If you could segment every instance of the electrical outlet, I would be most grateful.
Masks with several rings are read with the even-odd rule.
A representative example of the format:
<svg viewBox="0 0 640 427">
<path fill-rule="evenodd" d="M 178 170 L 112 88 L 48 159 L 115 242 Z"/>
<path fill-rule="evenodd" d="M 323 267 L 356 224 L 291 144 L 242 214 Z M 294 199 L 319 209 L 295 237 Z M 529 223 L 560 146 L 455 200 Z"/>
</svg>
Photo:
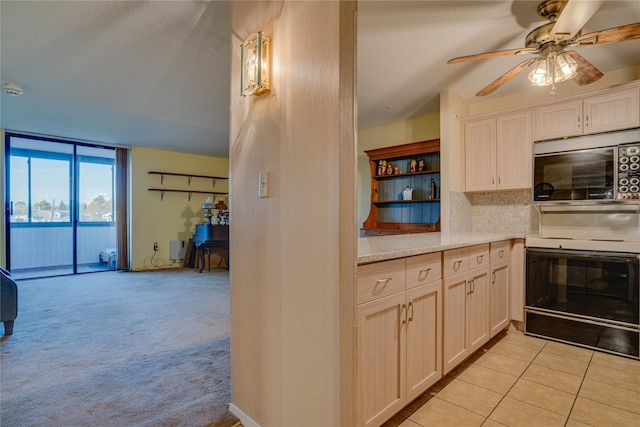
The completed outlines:
<svg viewBox="0 0 640 427">
<path fill-rule="evenodd" d="M 158 243 L 156 242 L 154 242 L 153 246 L 153 250 L 156 251 L 158 251 Z"/>
</svg>

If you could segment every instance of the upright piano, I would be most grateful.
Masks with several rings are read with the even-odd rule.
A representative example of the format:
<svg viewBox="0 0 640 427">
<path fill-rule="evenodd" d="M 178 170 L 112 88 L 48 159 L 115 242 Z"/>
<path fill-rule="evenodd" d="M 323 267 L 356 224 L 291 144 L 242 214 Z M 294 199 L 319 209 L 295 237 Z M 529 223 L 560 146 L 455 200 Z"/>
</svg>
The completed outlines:
<svg viewBox="0 0 640 427">
<path fill-rule="evenodd" d="M 229 225 L 200 224 L 195 226 L 195 234 L 193 238 L 199 263 L 199 272 L 202 272 L 205 262 L 204 252 L 211 253 L 216 253 L 225 258 L 225 268 L 229 270 Z"/>
</svg>

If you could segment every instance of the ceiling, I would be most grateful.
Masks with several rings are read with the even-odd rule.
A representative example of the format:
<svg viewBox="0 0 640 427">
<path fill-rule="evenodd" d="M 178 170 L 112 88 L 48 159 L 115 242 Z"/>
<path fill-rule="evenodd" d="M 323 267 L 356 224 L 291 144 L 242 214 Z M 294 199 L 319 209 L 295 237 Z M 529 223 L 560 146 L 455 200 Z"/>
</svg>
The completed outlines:
<svg viewBox="0 0 640 427">
<path fill-rule="evenodd" d="M 11 97 L 3 92 L 0 96 L 0 127 L 11 130 L 128 146 L 132 145 L 222 157 L 228 157 L 230 76 L 230 4 L 224 1 L 197 2 L 189 1 L 2 1 L 0 5 L 0 80 L 19 84 L 24 91 L 23 96 Z M 540 1 L 516 0 L 494 1 L 360 1 L 358 8 L 358 127 L 362 129 L 435 112 L 439 110 L 439 92 L 448 90 L 471 102 L 476 102 L 475 93 L 526 58 L 518 55 L 452 65 L 445 63 L 451 57 L 521 47 L 528 32 L 543 23 L 535 11 Z M 640 64 L 640 39 L 600 47 L 580 48 L 580 53 L 604 73 Z M 593 18 L 586 24 L 583 33 L 640 22 L 640 1 L 606 1 Z M 523 73 L 484 99 L 547 88 L 532 89 Z"/>
</svg>

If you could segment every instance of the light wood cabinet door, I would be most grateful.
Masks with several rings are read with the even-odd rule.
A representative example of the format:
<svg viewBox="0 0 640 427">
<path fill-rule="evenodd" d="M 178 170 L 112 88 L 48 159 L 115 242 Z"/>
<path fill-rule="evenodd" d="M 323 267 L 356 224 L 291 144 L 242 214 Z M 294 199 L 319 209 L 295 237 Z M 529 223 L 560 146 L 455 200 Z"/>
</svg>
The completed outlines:
<svg viewBox="0 0 640 427">
<path fill-rule="evenodd" d="M 466 191 L 475 191 L 496 190 L 496 118 L 488 119 L 465 123 L 465 183 Z"/>
<path fill-rule="evenodd" d="M 473 353 L 489 340 L 490 336 L 490 319 L 489 315 L 490 307 L 490 270 L 488 264 L 487 266 L 469 271 L 469 282 L 467 296 L 467 320 L 466 324 L 467 330 L 467 346 L 469 353 Z"/>
<path fill-rule="evenodd" d="M 358 325 L 357 344 L 358 359 L 357 380 L 357 417 L 359 426 L 378 426 L 399 411 L 406 403 L 406 324 L 407 318 L 406 293 L 402 292 L 360 305 L 357 310 Z"/>
<path fill-rule="evenodd" d="M 535 140 L 546 140 L 581 135 L 583 131 L 582 108 L 582 100 L 573 100 L 535 108 Z"/>
<path fill-rule="evenodd" d="M 467 308 L 468 272 L 466 272 L 444 278 L 443 286 L 443 376 L 465 359 L 469 354 L 469 350 L 467 346 L 466 332 L 467 326 Z"/>
<path fill-rule="evenodd" d="M 498 116 L 497 121 L 496 164 L 497 190 L 530 189 L 532 185 L 532 146 L 533 142 L 530 110 L 520 113 Z"/>
<path fill-rule="evenodd" d="M 525 256 L 524 239 L 514 239 L 511 245 L 510 278 L 509 276 L 510 284 L 509 290 L 510 304 L 510 318 L 515 321 L 524 322 L 525 283 Z"/>
<path fill-rule="evenodd" d="M 442 377 L 441 341 L 442 337 L 442 283 L 440 279 L 436 282 L 417 287 L 407 291 L 407 369 L 407 402 L 412 401 Z"/>
<path fill-rule="evenodd" d="M 491 337 L 495 336 L 499 332 L 508 326 L 510 320 L 509 311 L 510 304 L 509 291 L 510 263 L 507 258 L 503 261 L 496 262 L 491 264 L 490 308 L 490 315 Z"/>
<path fill-rule="evenodd" d="M 590 134 L 632 128 L 640 126 L 640 90 L 636 88 L 627 90 L 612 92 L 602 95 L 595 96 L 584 99 L 584 134 Z"/>
</svg>

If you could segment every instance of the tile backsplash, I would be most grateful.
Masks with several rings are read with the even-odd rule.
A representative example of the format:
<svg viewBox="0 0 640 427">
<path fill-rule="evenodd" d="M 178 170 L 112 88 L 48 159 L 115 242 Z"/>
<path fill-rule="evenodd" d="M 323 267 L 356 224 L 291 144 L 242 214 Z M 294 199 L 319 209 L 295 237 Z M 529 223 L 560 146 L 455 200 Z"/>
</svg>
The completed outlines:
<svg viewBox="0 0 640 427">
<path fill-rule="evenodd" d="M 476 231 L 493 232 L 512 232 L 533 233 L 538 232 L 539 214 L 532 204 L 532 195 L 530 190 L 523 190 L 519 191 L 509 191 L 478 193 L 450 192 L 450 232 Z"/>
</svg>

